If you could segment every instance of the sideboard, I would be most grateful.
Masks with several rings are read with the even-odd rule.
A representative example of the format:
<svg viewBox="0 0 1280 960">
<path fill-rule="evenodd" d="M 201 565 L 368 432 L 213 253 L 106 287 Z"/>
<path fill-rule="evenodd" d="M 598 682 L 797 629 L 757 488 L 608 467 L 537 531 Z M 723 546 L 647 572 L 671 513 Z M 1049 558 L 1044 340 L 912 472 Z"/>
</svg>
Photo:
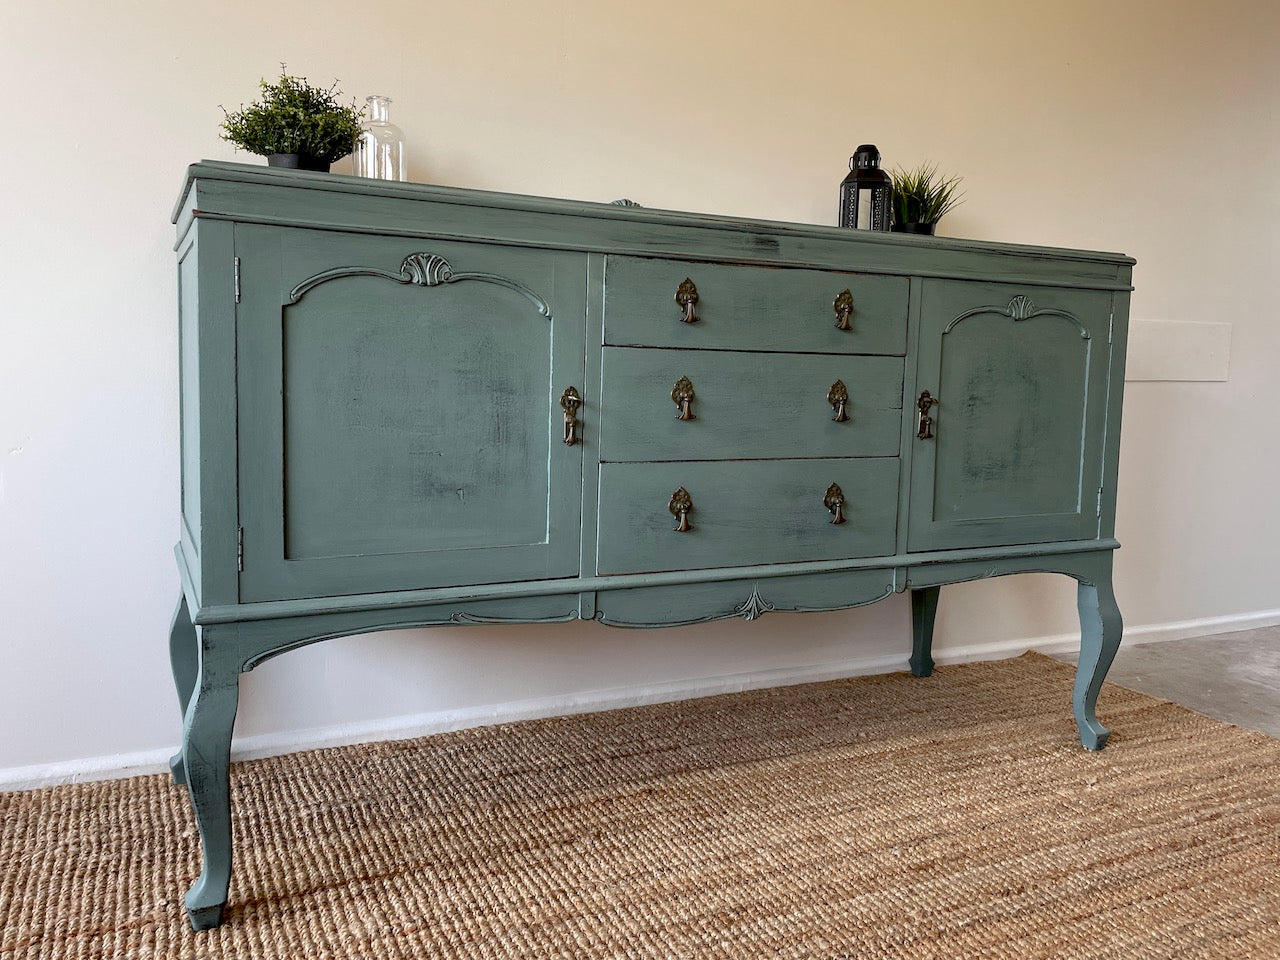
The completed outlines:
<svg viewBox="0 0 1280 960">
<path fill-rule="evenodd" d="M 240 673 L 284 651 L 333 636 L 423 625 L 589 620 L 637 628 L 850 607 L 909 591 L 913 616 L 912 672 L 927 676 L 940 585 L 1018 572 L 1059 572 L 1077 580 L 1082 641 L 1073 704 L 1082 745 L 1099 750 L 1109 734 L 1095 716 L 1095 701 L 1122 634 L 1111 582 L 1121 404 L 1132 259 L 1113 254 L 843 230 L 207 162 L 190 167 L 176 210 L 180 334 L 181 540 L 176 550 L 182 589 L 170 636 L 171 663 L 185 722 L 173 779 L 188 786 L 203 847 L 203 871 L 186 898 L 193 928 L 217 926 L 226 902 L 233 855 L 227 769 Z"/>
</svg>

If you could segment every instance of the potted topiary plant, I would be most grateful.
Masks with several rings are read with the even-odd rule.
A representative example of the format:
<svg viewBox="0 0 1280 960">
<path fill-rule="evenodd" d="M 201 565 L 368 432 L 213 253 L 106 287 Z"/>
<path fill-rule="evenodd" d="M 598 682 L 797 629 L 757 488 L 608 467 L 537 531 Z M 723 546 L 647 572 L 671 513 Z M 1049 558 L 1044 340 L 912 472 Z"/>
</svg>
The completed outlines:
<svg viewBox="0 0 1280 960">
<path fill-rule="evenodd" d="M 362 128 L 362 112 L 353 105 L 345 107 L 338 102 L 337 81 L 327 89 L 311 86 L 305 78 L 288 75 L 282 63 L 282 75 L 273 83 L 260 80 L 261 100 L 234 112 L 223 109 L 222 138 L 251 153 L 266 156 L 269 165 L 327 172 L 333 162 L 351 153 Z"/>
<path fill-rule="evenodd" d="M 892 231 L 932 235 L 938 221 L 963 199 L 959 189 L 960 177 L 938 176 L 936 164 L 925 163 L 912 170 L 895 169 L 891 172 L 893 219 Z"/>
</svg>

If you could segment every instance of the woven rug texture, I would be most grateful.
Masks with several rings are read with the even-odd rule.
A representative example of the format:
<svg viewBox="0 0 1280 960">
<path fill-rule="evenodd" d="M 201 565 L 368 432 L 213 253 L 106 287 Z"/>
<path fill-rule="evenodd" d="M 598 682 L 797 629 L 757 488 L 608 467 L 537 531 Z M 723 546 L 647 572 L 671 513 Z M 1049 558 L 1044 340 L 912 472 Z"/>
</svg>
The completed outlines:
<svg viewBox="0 0 1280 960">
<path fill-rule="evenodd" d="M 184 789 L 157 775 L 0 795 L 0 956 L 8 960 L 103 958 L 565 958 L 1116 958 L 1280 958 L 1280 742 L 1108 684 L 1098 713 L 1114 731 L 1106 751 L 1088 754 L 1079 747 L 1069 707 L 1073 670 L 1046 657 L 1029 655 L 1013 660 L 939 669 L 929 680 L 901 674 L 821 683 L 284 756 L 233 765 L 233 812 L 237 854 L 224 926 L 196 935 L 182 910 L 184 890 L 199 872 L 198 839 Z"/>
</svg>

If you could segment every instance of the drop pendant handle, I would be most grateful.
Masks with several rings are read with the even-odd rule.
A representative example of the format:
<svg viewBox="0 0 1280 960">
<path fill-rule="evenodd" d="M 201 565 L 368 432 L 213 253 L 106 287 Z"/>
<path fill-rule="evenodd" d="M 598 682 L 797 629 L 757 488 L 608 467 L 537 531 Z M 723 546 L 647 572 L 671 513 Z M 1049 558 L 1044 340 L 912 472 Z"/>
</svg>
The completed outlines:
<svg viewBox="0 0 1280 960">
<path fill-rule="evenodd" d="M 843 381 L 838 379 L 831 386 L 827 395 L 827 402 L 836 410 L 832 420 L 841 423 L 848 421 L 847 411 L 848 397 L 847 388 Z"/>
<path fill-rule="evenodd" d="M 918 417 L 918 423 L 917 438 L 925 440 L 934 438 L 933 425 L 933 419 L 929 413 L 931 407 L 938 405 L 939 401 L 931 395 L 928 390 L 923 390 L 916 402 Z"/>
<path fill-rule="evenodd" d="M 680 320 L 685 323 L 692 323 L 697 322 L 699 318 L 696 314 L 696 308 L 699 298 L 698 290 L 691 278 L 687 277 L 679 284 L 674 297 L 675 301 L 682 309 Z"/>
<path fill-rule="evenodd" d="M 693 529 L 687 518 L 693 507 L 691 496 L 682 485 L 673 494 L 668 507 L 669 511 L 677 520 L 677 525 L 673 531 L 684 533 Z"/>
<path fill-rule="evenodd" d="M 823 502 L 824 507 L 833 515 L 832 524 L 842 524 L 847 521 L 844 515 L 845 497 L 838 484 L 832 483 L 827 490 Z"/>
<path fill-rule="evenodd" d="M 563 393 L 560 399 L 560 405 L 564 412 L 563 431 L 562 440 L 567 445 L 574 445 L 580 442 L 579 428 L 580 424 L 576 415 L 582 404 L 582 399 L 575 387 L 569 386 Z"/>
<path fill-rule="evenodd" d="M 846 331 L 851 329 L 850 318 L 853 311 L 853 300 L 851 290 L 847 288 L 838 294 L 833 302 L 833 306 L 836 318 L 835 327 L 840 330 Z"/>
<path fill-rule="evenodd" d="M 692 384 L 687 376 L 681 376 L 674 386 L 671 392 L 671 398 L 678 408 L 675 419 L 682 421 L 696 420 L 696 415 L 692 412 L 691 404 L 697 398 Z"/>
</svg>

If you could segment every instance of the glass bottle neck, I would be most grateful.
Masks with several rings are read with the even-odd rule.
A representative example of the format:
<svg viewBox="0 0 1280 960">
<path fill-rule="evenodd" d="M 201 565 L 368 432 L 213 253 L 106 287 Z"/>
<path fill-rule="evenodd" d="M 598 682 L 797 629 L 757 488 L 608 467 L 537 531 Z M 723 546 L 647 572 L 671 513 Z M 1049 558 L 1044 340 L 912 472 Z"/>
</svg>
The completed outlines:
<svg viewBox="0 0 1280 960">
<path fill-rule="evenodd" d="M 371 96 L 366 99 L 366 105 L 368 113 L 368 119 L 372 122 L 379 122 L 384 123 L 388 122 L 389 105 L 391 101 L 390 97 L 376 96 Z"/>
</svg>

